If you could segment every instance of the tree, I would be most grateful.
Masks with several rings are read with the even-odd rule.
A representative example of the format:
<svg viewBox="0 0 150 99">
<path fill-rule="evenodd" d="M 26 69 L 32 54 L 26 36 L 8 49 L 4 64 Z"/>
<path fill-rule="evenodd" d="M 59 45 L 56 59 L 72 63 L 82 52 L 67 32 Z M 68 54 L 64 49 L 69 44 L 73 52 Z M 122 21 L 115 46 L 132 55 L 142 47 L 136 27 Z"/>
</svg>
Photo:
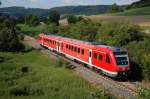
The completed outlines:
<svg viewBox="0 0 150 99">
<path fill-rule="evenodd" d="M 30 15 L 32 14 L 25 16 L 25 24 L 32 26 L 36 26 L 39 25 L 40 22 L 38 17 L 34 15 Z"/>
<path fill-rule="evenodd" d="M 85 19 L 81 16 L 78 17 L 73 15 L 69 15 L 67 18 L 67 20 L 69 24 L 79 22 L 77 21 L 81 21 Z"/>
<path fill-rule="evenodd" d="M 22 23 L 22 25 L 25 21 L 25 18 L 22 16 L 21 16 L 17 19 L 17 23 Z"/>
<path fill-rule="evenodd" d="M 67 20 L 69 24 L 74 23 L 75 23 L 79 20 L 76 19 L 78 18 L 72 15 L 71 15 L 67 17 Z"/>
<path fill-rule="evenodd" d="M 32 22 L 30 22 L 32 26 L 36 26 L 39 25 L 39 18 L 36 16 L 32 15 L 31 20 L 30 21 Z"/>
<path fill-rule="evenodd" d="M 0 24 L 0 29 L 1 27 L 0 32 L 0 51 L 12 51 L 14 52 L 23 50 L 24 48 L 23 44 L 20 43 L 16 32 L 16 24 L 14 19 L 7 18 L 5 19 L 4 17 L 4 21 L 1 23 Z"/>
<path fill-rule="evenodd" d="M 48 23 L 54 23 L 58 26 L 59 26 L 60 14 L 55 10 L 51 10 L 49 14 Z"/>
<path fill-rule="evenodd" d="M 114 13 L 123 11 L 115 2 L 111 7 L 109 11 L 110 13 Z"/>
</svg>

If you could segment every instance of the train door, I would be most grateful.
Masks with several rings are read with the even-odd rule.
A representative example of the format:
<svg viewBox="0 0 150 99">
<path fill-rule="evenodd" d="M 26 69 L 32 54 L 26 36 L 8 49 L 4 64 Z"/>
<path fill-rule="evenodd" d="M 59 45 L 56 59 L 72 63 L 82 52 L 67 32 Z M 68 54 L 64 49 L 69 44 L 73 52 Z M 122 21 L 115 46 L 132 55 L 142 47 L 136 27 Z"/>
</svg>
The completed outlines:
<svg viewBox="0 0 150 99">
<path fill-rule="evenodd" d="M 61 52 L 61 46 L 59 42 L 58 42 L 56 46 L 57 53 L 58 52 L 62 53 Z"/>
<path fill-rule="evenodd" d="M 61 52 L 61 44 L 60 42 L 58 47 L 60 54 Z"/>
<path fill-rule="evenodd" d="M 89 64 L 92 65 L 92 50 L 90 48 L 89 55 Z"/>
</svg>

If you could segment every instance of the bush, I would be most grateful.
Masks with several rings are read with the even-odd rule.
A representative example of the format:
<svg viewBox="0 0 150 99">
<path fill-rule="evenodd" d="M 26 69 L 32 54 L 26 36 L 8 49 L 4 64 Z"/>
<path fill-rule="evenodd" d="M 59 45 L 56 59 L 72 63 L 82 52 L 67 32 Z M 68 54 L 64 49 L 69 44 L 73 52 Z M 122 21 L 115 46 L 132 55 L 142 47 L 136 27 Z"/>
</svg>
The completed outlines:
<svg viewBox="0 0 150 99">
<path fill-rule="evenodd" d="M 23 66 L 21 69 L 21 70 L 23 73 L 27 73 L 29 70 L 28 66 Z"/>
<path fill-rule="evenodd" d="M 100 23 L 92 22 L 89 20 L 82 20 L 82 21 L 75 23 L 77 24 L 72 24 L 68 27 L 67 27 L 65 31 L 61 32 L 61 29 L 58 34 L 68 37 L 78 39 L 90 41 L 94 41 L 96 38 L 98 28 L 102 25 Z"/>
<path fill-rule="evenodd" d="M 44 28 L 44 32 L 54 34 L 58 33 L 59 29 L 59 27 L 55 24 L 48 24 L 50 25 L 46 25 Z"/>
<path fill-rule="evenodd" d="M 142 66 L 143 71 L 143 75 L 145 79 L 145 80 L 150 81 L 150 53 L 148 53 L 144 55 L 142 61 L 142 62 L 143 68 Z"/>
<path fill-rule="evenodd" d="M 78 21 L 76 16 L 71 15 L 69 16 L 68 16 L 67 20 L 69 24 L 74 23 L 76 23 Z"/>
<path fill-rule="evenodd" d="M 67 18 L 68 23 L 71 24 L 73 23 L 74 24 L 80 21 L 84 20 L 85 19 L 81 16 L 78 17 L 73 15 L 69 15 Z"/>
<path fill-rule="evenodd" d="M 98 36 L 97 34 L 99 40 L 101 41 L 101 40 L 105 42 L 110 45 L 121 46 L 127 45 L 129 42 L 134 41 L 138 41 L 143 39 L 143 37 L 141 33 L 140 27 L 136 25 L 124 22 L 115 22 L 113 23 L 103 24 L 101 28 L 99 30 Z"/>
<path fill-rule="evenodd" d="M 17 96 L 28 96 L 30 94 L 29 91 L 29 87 L 21 87 L 19 88 L 14 88 L 10 90 L 10 95 Z"/>
<path fill-rule="evenodd" d="M 90 98 L 88 99 L 117 99 L 113 96 L 110 96 L 108 93 L 109 91 L 105 89 L 99 91 L 93 92 L 90 94 Z"/>
<path fill-rule="evenodd" d="M 30 14 L 32 15 L 29 15 L 25 16 L 25 24 L 26 24 L 30 26 L 36 26 L 40 24 L 39 18 L 37 16 Z"/>
<path fill-rule="evenodd" d="M 142 88 L 142 87 L 138 89 L 138 98 L 141 99 L 149 99 L 150 95 L 150 89 L 146 88 Z"/>
<path fill-rule="evenodd" d="M 20 44 L 16 31 L 16 29 L 15 20 L 8 18 L 7 18 L 1 23 L 0 24 L 0 29 L 1 27 L 0 34 L 0 44 L 1 48 L 0 46 L 0 51 L 14 51 L 12 52 L 20 51 L 24 50 L 24 46 L 21 42 Z"/>
<path fill-rule="evenodd" d="M 149 46 L 150 39 L 148 38 L 144 38 L 144 40 L 140 41 L 137 42 L 137 41 L 132 42 L 127 45 L 126 47 L 128 48 L 129 54 L 130 59 L 132 64 L 131 65 L 132 68 L 131 69 L 133 78 L 143 79 L 144 78 L 146 80 L 150 80 L 149 74 L 150 76 L 150 70 L 149 66 L 150 62 L 149 59 L 150 61 L 149 49 L 150 51 L 150 44 Z"/>
<path fill-rule="evenodd" d="M 43 95 L 44 94 L 43 90 L 36 88 L 38 89 L 27 86 L 17 86 L 15 87 L 11 89 L 10 88 L 9 94 L 12 96 L 28 96 L 32 95 L 30 96 L 37 95 L 35 96 Z"/>
</svg>

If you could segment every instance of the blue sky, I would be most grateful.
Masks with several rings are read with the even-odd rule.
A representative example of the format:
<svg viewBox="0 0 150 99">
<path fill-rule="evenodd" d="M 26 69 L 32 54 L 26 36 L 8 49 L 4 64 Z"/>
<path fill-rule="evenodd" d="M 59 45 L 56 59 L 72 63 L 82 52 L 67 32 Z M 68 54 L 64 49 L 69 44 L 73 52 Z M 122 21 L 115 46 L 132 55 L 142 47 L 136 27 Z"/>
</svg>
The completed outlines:
<svg viewBox="0 0 150 99">
<path fill-rule="evenodd" d="M 45 9 L 49 8 L 61 6 L 77 5 L 107 5 L 111 4 L 116 3 L 120 5 L 126 4 L 130 4 L 135 1 L 140 1 L 138 0 L 0 0 L 2 3 L 1 7 L 5 7 L 16 6 L 23 6 L 29 8 L 47 8 Z"/>
</svg>

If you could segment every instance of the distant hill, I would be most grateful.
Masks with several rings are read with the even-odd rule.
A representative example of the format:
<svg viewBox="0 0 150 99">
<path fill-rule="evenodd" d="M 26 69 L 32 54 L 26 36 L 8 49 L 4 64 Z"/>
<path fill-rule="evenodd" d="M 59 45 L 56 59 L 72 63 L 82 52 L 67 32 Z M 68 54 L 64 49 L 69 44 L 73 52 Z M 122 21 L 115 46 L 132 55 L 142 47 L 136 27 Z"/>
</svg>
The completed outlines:
<svg viewBox="0 0 150 99">
<path fill-rule="evenodd" d="M 64 14 L 68 14 L 81 15 L 81 14 L 85 15 L 89 15 L 102 14 L 107 12 L 111 7 L 111 5 L 97 5 L 93 6 L 70 6 L 60 7 L 56 7 L 49 10 L 56 10 L 60 12 L 60 13 L 64 15 Z"/>
<path fill-rule="evenodd" d="M 140 15 L 150 15 L 150 6 L 147 7 L 137 8 L 124 11 L 125 12 L 115 13 L 111 15 L 114 15 L 127 16 Z"/>
<path fill-rule="evenodd" d="M 143 7 L 150 6 L 150 0 L 141 0 L 134 2 L 130 5 L 127 7 L 130 9 L 134 8 L 138 8 Z"/>
<path fill-rule="evenodd" d="M 102 14 L 108 11 L 108 9 L 112 6 L 108 5 L 97 5 L 95 6 L 71 6 L 57 7 L 49 9 L 45 9 L 33 8 L 15 7 L 10 7 L 0 8 L 0 13 L 2 13 L 6 15 L 11 15 L 9 16 L 17 17 L 24 16 L 28 14 L 32 14 L 36 15 L 40 17 L 44 17 L 48 16 L 49 11 L 51 10 L 55 10 L 59 11 L 61 15 L 72 14 L 77 15 L 81 14 L 88 15 L 98 14 Z"/>
<path fill-rule="evenodd" d="M 0 13 L 4 14 L 5 15 L 9 15 L 15 17 L 19 17 L 24 16 L 28 14 L 32 14 L 36 15 L 40 17 L 46 17 L 48 14 L 49 10 L 47 9 L 32 8 L 17 7 L 6 7 L 4 8 L 0 8 Z"/>
</svg>

